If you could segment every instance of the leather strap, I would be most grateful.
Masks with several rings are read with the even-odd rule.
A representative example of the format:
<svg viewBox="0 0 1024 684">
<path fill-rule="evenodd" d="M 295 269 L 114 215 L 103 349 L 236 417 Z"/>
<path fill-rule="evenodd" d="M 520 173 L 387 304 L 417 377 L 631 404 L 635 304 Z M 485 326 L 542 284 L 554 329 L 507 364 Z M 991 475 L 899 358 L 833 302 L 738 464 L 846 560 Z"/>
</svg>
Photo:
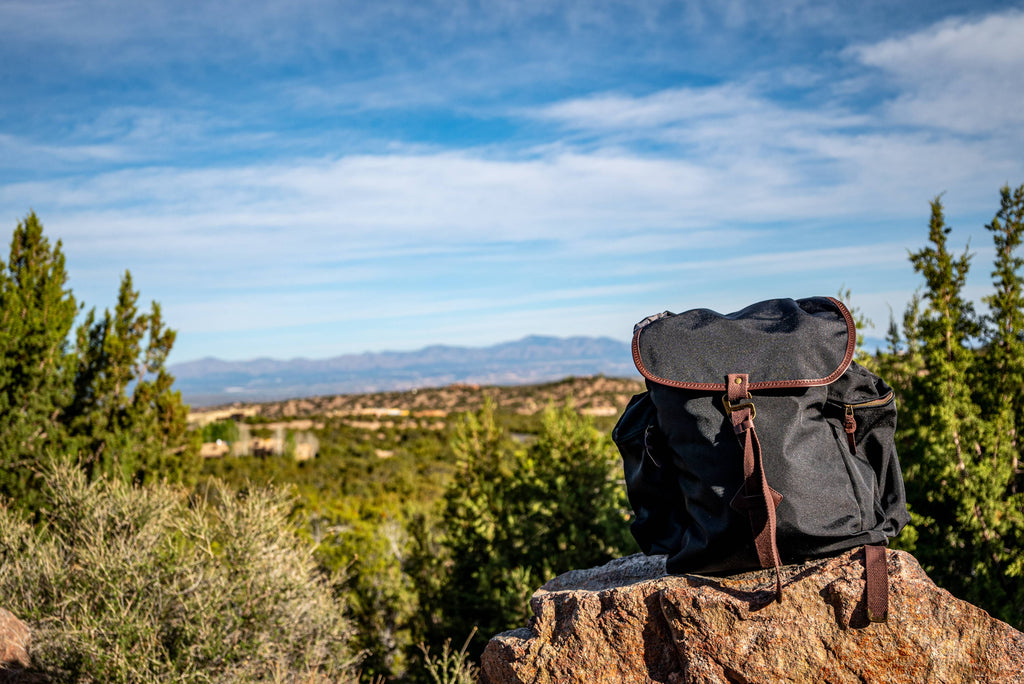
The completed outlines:
<svg viewBox="0 0 1024 684">
<path fill-rule="evenodd" d="M 776 600 L 782 601 L 781 563 L 776 541 L 776 508 L 783 496 L 769 486 L 764 471 L 760 444 L 753 423 L 756 412 L 754 404 L 748 400 L 749 374 L 728 374 L 726 378 L 727 390 L 724 404 L 743 452 L 744 483 L 731 501 L 731 507 L 738 511 L 747 511 L 759 561 L 763 568 L 774 567 L 776 572 Z"/>
<path fill-rule="evenodd" d="M 866 604 L 868 617 L 871 622 L 886 622 L 888 615 L 888 571 L 886 551 L 885 546 L 875 545 L 866 545 L 864 549 L 865 553 L 865 586 Z"/>
</svg>

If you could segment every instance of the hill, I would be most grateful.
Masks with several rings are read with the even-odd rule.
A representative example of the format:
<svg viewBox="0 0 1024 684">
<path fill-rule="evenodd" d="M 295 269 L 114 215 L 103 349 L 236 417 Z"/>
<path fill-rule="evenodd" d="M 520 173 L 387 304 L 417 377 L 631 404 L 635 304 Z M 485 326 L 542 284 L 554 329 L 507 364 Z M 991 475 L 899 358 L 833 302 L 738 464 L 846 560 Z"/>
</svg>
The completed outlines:
<svg viewBox="0 0 1024 684">
<path fill-rule="evenodd" d="M 195 407 L 241 402 L 262 402 L 318 396 L 396 391 L 456 384 L 499 385 L 518 385 L 551 381 L 569 376 L 639 377 L 633 364 L 629 344 L 608 338 L 530 336 L 520 340 L 480 348 L 436 345 L 415 351 L 350 354 L 321 360 L 299 359 L 286 360 L 258 359 L 247 361 L 227 361 L 211 358 L 171 365 L 168 370 L 176 377 L 175 387 L 182 392 L 184 401 Z"/>
<path fill-rule="evenodd" d="M 550 404 L 560 405 L 570 398 L 582 413 L 605 418 L 618 416 L 633 394 L 644 391 L 641 379 L 610 378 L 602 376 L 585 377 L 571 377 L 549 383 L 505 386 L 491 385 L 455 384 L 441 387 L 357 394 L 328 395 L 262 402 L 235 402 L 226 405 L 192 408 L 189 421 L 199 425 L 226 418 L 257 418 L 267 420 L 285 420 L 376 415 L 388 421 L 407 415 L 445 420 L 449 415 L 480 409 L 485 399 L 490 399 L 498 410 L 524 415 L 536 414 Z"/>
</svg>

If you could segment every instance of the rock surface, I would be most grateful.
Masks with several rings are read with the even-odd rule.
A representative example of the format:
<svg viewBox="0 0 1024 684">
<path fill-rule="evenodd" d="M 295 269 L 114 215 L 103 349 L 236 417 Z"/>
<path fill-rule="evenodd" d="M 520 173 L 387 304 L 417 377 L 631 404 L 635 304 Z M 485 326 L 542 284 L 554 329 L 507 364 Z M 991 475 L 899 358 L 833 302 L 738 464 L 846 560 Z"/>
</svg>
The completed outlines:
<svg viewBox="0 0 1024 684">
<path fill-rule="evenodd" d="M 630 556 L 593 569 L 571 571 L 543 585 L 530 600 L 534 615 L 528 627 L 494 636 L 482 656 L 482 681 L 492 684 L 600 682 L 731 683 L 778 682 L 883 682 L 887 684 L 953 682 L 1024 682 L 1024 634 L 934 585 L 911 555 L 897 551 L 887 551 L 890 582 L 888 623 L 869 623 L 864 605 L 863 550 L 857 549 L 843 555 L 784 568 L 783 602 L 774 602 L 774 572 L 770 570 L 717 578 L 692 575 L 666 576 L 663 557 Z"/>
<path fill-rule="evenodd" d="M 27 625 L 6 609 L 0 608 L 0 681 L 11 681 L 13 677 L 31 665 L 27 649 L 30 638 L 30 631 Z"/>
</svg>

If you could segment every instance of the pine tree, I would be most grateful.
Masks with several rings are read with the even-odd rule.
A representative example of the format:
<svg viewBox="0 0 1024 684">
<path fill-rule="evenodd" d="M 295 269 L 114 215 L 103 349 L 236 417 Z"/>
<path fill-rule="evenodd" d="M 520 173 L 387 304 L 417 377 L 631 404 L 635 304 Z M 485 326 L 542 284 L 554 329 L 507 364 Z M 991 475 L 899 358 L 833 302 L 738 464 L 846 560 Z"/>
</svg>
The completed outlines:
<svg viewBox="0 0 1024 684">
<path fill-rule="evenodd" d="M 919 325 L 921 313 L 921 293 L 915 291 L 902 317 L 902 321 L 898 322 L 891 311 L 886 337 L 887 350 L 883 353 L 878 353 L 869 365 L 891 385 L 898 395 L 908 402 L 907 409 L 914 408 L 911 387 L 923 370 Z"/>
<path fill-rule="evenodd" d="M 0 491 L 11 499 L 23 499 L 35 490 L 33 483 L 42 460 L 49 457 L 61 440 L 59 417 L 70 399 L 71 388 L 67 354 L 68 336 L 78 310 L 70 289 L 66 288 L 68 278 L 60 241 L 51 246 L 36 215 L 31 212 L 16 228 L 12 237 L 9 259 L 7 265 L 0 264 Z"/>
</svg>

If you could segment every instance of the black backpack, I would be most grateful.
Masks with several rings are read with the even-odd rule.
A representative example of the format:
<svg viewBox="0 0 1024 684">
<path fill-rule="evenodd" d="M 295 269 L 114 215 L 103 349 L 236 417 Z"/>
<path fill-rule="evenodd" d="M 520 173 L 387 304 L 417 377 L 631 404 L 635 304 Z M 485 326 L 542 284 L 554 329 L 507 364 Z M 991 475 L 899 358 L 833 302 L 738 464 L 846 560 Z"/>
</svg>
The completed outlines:
<svg viewBox="0 0 1024 684">
<path fill-rule="evenodd" d="M 632 398 L 612 433 L 622 455 L 628 496 L 635 514 L 630 531 L 646 554 L 666 554 L 669 573 L 730 573 L 759 568 L 776 568 L 776 598 L 782 598 L 780 566 L 865 545 L 868 617 L 876 622 L 886 618 L 888 595 L 884 545 L 909 521 L 902 478 L 894 443 L 896 410 L 893 391 L 885 382 L 853 361 L 856 344 L 855 323 L 844 305 L 831 297 L 767 300 L 726 316 L 704 309 L 650 316 L 634 328 L 633 362 L 646 379 L 647 391 Z"/>
</svg>

